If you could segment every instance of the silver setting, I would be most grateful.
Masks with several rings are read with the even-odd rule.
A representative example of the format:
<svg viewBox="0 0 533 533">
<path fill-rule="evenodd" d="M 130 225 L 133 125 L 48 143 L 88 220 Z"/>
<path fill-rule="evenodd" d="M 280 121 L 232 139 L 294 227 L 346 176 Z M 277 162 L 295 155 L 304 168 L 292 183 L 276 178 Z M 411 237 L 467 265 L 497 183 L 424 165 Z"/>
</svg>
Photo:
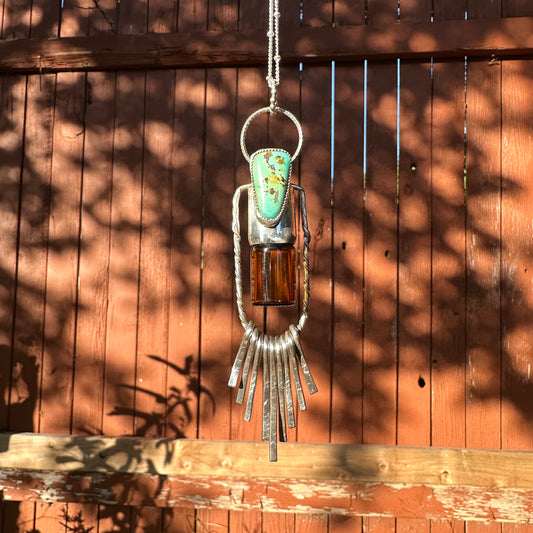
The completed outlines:
<svg viewBox="0 0 533 533">
<path fill-rule="evenodd" d="M 248 194 L 248 239 L 251 246 L 259 244 L 281 244 L 285 243 L 292 244 L 295 242 L 296 238 L 293 227 L 293 212 L 290 197 L 290 193 L 286 195 L 288 200 L 286 204 L 283 208 L 277 223 L 273 227 L 264 225 L 260 219 L 256 211 L 256 201 L 254 189 L 252 185 L 252 194 Z"/>
</svg>

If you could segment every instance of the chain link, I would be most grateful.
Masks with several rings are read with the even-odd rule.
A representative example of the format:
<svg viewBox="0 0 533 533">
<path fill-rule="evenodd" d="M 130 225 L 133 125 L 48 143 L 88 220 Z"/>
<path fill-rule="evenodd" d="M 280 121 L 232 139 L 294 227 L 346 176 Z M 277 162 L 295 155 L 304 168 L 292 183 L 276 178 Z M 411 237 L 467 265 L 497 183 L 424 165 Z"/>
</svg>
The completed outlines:
<svg viewBox="0 0 533 533">
<path fill-rule="evenodd" d="M 277 109 L 277 90 L 280 80 L 280 60 L 281 60 L 279 48 L 279 23 L 280 17 L 279 4 L 279 0 L 269 0 L 269 15 L 267 36 L 268 38 L 268 67 L 266 80 L 270 91 L 270 111 L 274 113 Z"/>
</svg>

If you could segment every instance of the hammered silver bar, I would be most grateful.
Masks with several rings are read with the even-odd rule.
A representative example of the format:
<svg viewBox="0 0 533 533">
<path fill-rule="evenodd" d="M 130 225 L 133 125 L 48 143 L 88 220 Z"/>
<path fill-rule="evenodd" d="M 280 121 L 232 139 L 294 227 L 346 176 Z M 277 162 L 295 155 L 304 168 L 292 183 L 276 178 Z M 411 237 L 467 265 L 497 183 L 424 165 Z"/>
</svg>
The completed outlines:
<svg viewBox="0 0 533 533">
<path fill-rule="evenodd" d="M 275 354 L 276 362 L 277 380 L 278 394 L 279 408 L 280 430 L 280 441 L 285 442 L 287 441 L 287 428 L 285 402 L 285 386 L 283 365 L 281 352 L 282 350 L 281 337 L 275 337 Z"/>
<path fill-rule="evenodd" d="M 285 335 L 289 355 L 289 359 L 295 386 L 297 400 L 300 412 L 306 410 L 306 404 L 299 373 L 299 369 L 297 360 L 296 355 L 295 348 L 292 337 L 289 332 L 286 332 Z"/>
<path fill-rule="evenodd" d="M 288 428 L 295 428 L 296 425 L 295 420 L 294 408 L 290 372 L 290 368 L 288 348 L 285 335 L 280 336 L 282 361 L 284 375 L 287 416 Z"/>
<path fill-rule="evenodd" d="M 303 374 L 310 394 L 315 394 L 318 390 L 306 361 L 301 344 L 299 338 L 299 332 L 295 325 L 291 324 L 289 328 L 291 334 L 295 345 L 298 352 L 300 356 L 300 362 L 302 369 Z"/>
<path fill-rule="evenodd" d="M 263 363 L 263 391 L 262 422 L 262 440 L 269 440 L 270 434 L 270 382 L 269 359 L 269 351 L 268 337 L 264 334 L 263 341 L 263 355 L 262 359 Z"/>
<path fill-rule="evenodd" d="M 241 381 L 238 390 L 236 400 L 237 403 L 242 404 L 244 401 L 245 393 L 248 383 L 248 379 L 250 368 L 256 349 L 256 345 L 259 335 L 259 331 L 257 327 L 255 327 L 250 340 L 248 349 L 245 356 L 243 368 Z"/>
<path fill-rule="evenodd" d="M 257 383 L 259 366 L 263 351 L 264 337 L 262 333 L 259 333 L 259 338 L 257 342 L 253 360 L 252 369 L 250 378 L 250 382 L 246 404 L 244 416 L 244 421 L 250 421 L 253 408 L 253 404 L 254 400 Z"/>
<path fill-rule="evenodd" d="M 277 428 L 278 406 L 278 393 L 276 369 L 274 339 L 268 336 L 269 354 L 270 388 L 270 403 L 269 440 L 269 460 L 272 462 L 277 461 Z"/>
<path fill-rule="evenodd" d="M 228 385 L 233 388 L 237 385 L 237 383 L 243 361 L 248 349 L 248 346 L 250 338 L 254 329 L 254 325 L 253 321 L 249 321 L 239 348 L 231 371 L 229 380 Z"/>
</svg>

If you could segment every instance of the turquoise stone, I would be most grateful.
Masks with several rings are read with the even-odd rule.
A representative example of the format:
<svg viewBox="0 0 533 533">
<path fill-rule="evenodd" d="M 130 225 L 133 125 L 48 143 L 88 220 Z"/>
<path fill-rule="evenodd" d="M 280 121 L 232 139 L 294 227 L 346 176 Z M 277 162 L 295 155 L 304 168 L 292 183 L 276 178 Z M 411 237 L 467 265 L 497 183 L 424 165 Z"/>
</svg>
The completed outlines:
<svg viewBox="0 0 533 533">
<path fill-rule="evenodd" d="M 291 160 L 290 155 L 282 150 L 270 149 L 268 150 L 261 150 L 252 155 L 250 162 L 251 167 L 252 181 L 254 188 L 258 211 L 262 218 L 276 220 L 281 214 L 290 180 Z"/>
</svg>

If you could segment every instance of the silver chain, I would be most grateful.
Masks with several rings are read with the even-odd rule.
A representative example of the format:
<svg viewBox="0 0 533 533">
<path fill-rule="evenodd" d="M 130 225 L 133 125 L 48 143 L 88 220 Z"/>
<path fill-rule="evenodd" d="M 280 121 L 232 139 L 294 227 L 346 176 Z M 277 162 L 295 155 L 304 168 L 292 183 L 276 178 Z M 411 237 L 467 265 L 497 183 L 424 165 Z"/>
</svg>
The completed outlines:
<svg viewBox="0 0 533 533">
<path fill-rule="evenodd" d="M 279 0 L 269 0 L 269 16 L 267 36 L 268 38 L 268 68 L 266 80 L 270 91 L 270 107 L 271 113 L 277 109 L 277 89 L 280 79 L 280 61 L 281 59 L 279 49 L 279 21 L 280 17 L 279 4 Z"/>
</svg>

